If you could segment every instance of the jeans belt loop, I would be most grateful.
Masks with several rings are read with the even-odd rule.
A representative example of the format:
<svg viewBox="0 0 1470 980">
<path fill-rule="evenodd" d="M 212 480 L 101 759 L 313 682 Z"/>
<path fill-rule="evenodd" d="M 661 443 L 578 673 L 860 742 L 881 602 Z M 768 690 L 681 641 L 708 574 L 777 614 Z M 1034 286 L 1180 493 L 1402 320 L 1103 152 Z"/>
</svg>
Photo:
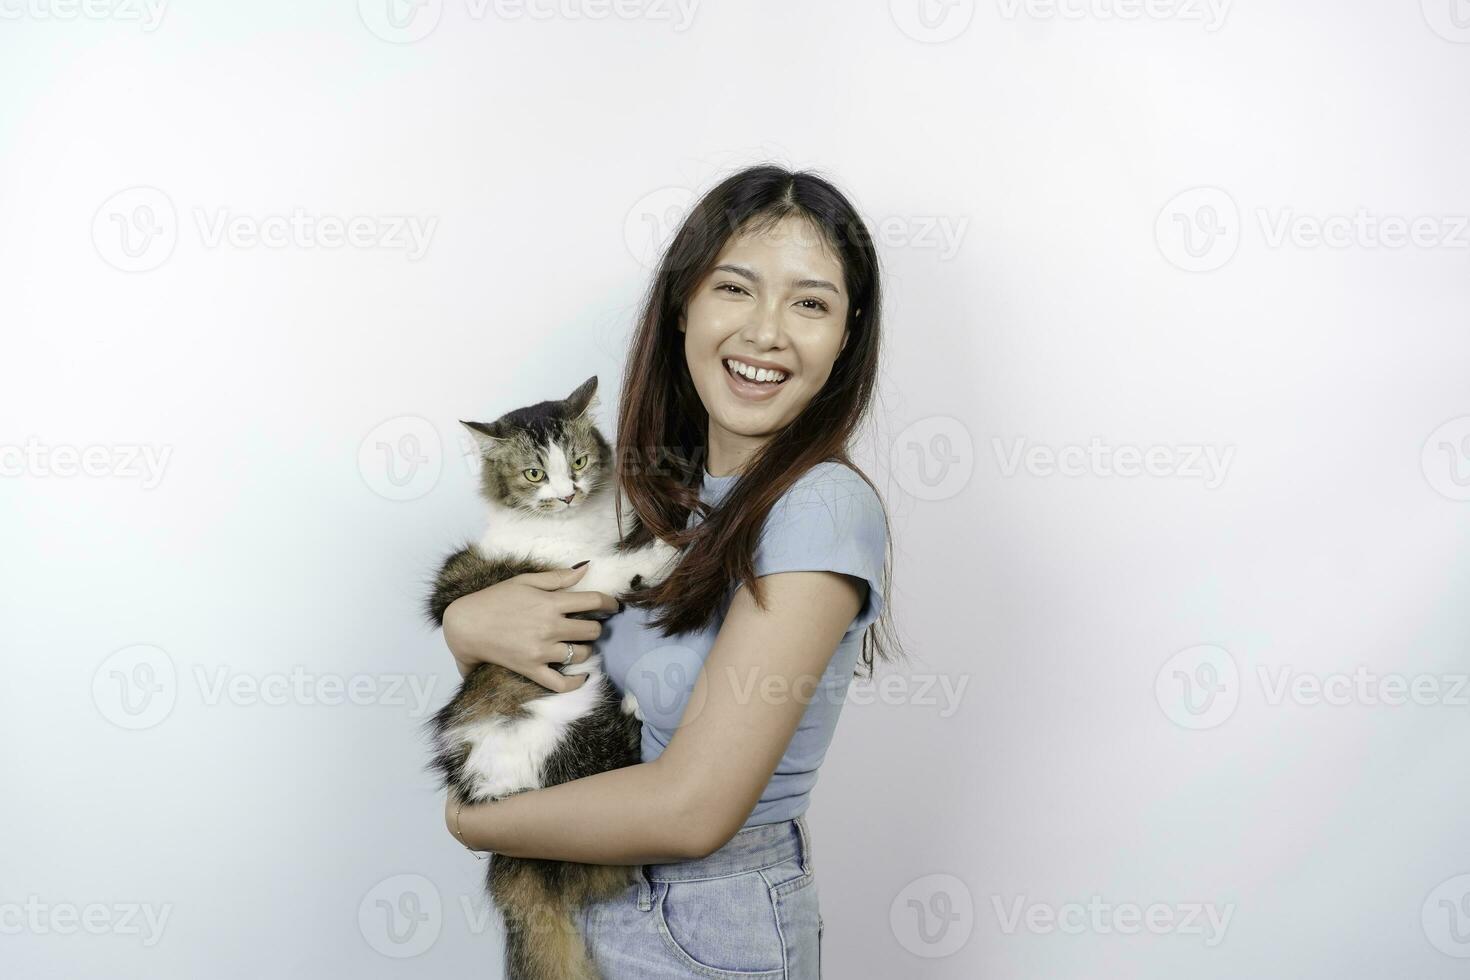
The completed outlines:
<svg viewBox="0 0 1470 980">
<path fill-rule="evenodd" d="M 799 836 L 801 870 L 804 875 L 812 873 L 812 859 L 810 838 L 803 814 L 794 820 Z"/>
<path fill-rule="evenodd" d="M 640 911 L 651 911 L 653 907 L 651 885 L 644 865 L 639 865 L 634 868 L 638 886 L 638 907 Z"/>
</svg>

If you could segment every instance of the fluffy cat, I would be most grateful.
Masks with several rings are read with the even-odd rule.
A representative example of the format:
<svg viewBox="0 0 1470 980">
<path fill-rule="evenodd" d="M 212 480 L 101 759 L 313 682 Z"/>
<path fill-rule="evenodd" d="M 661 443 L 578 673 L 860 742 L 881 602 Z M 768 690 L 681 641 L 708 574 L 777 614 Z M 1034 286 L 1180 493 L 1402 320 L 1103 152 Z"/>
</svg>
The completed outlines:
<svg viewBox="0 0 1470 980">
<path fill-rule="evenodd" d="M 489 506 L 489 524 L 482 539 L 450 555 L 442 564 L 427 602 L 428 615 L 437 626 L 453 600 L 522 573 L 559 568 L 590 558 L 590 566 L 573 589 L 618 594 L 662 581 L 678 558 L 677 550 L 661 541 L 633 550 L 618 549 L 627 527 L 619 527 L 613 504 L 615 475 L 610 447 L 591 419 L 597 382 L 594 375 L 563 400 L 543 402 L 511 412 L 492 423 L 464 423 L 475 435 L 481 451 L 481 493 Z M 641 726 L 632 697 L 620 701 L 595 652 L 585 663 L 564 668 L 563 673 L 588 673 L 588 679 L 576 690 L 559 695 L 506 668 L 482 662 L 466 676 L 457 694 L 428 723 L 435 750 L 432 766 L 466 803 L 484 802 L 639 762 Z M 486 886 L 506 925 L 506 975 L 513 980 L 592 980 L 597 976 L 573 915 L 582 904 L 615 896 L 632 881 L 630 868 L 496 856 L 490 858 Z"/>
</svg>

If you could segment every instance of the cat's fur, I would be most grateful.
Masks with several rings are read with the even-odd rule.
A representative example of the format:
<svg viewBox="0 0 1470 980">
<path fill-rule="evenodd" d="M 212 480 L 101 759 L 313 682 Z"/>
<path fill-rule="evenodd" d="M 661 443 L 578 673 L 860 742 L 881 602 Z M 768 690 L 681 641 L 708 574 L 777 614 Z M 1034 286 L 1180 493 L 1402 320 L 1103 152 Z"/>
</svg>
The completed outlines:
<svg viewBox="0 0 1470 980">
<path fill-rule="evenodd" d="M 662 581 L 678 556 L 674 548 L 659 540 L 633 551 L 618 548 L 627 527 L 619 528 L 613 504 L 615 478 L 611 450 L 591 419 L 597 381 L 594 375 L 563 400 L 544 402 L 512 412 L 492 423 L 467 423 L 481 448 L 481 492 L 491 511 L 484 538 L 450 555 L 443 563 L 427 601 L 427 613 L 438 626 L 452 601 L 521 573 L 567 567 L 586 558 L 591 565 L 572 589 L 618 594 Z M 582 664 L 566 667 L 563 673 L 587 673 L 588 679 L 574 691 L 558 695 L 506 668 L 482 662 L 467 675 L 455 697 L 428 722 L 436 751 L 432 765 L 467 804 L 488 801 L 639 762 L 641 728 L 633 699 L 619 699 L 596 653 Z M 507 976 L 513 980 L 590 980 L 597 977 L 573 915 L 581 905 L 614 896 L 632 881 L 630 868 L 495 856 L 489 862 L 487 888 L 505 923 Z M 527 468 L 540 471 L 535 483 L 525 475 Z"/>
</svg>

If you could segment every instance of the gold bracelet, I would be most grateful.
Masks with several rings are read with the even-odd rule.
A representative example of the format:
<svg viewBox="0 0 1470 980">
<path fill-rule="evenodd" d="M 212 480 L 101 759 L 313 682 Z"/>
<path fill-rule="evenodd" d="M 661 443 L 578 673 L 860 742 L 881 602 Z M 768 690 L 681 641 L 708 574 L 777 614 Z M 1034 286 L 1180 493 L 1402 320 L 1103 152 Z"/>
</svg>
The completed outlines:
<svg viewBox="0 0 1470 980">
<path fill-rule="evenodd" d="M 468 844 L 463 836 L 460 825 L 460 816 L 465 801 L 461 798 L 455 810 L 455 824 L 454 828 L 456 836 L 460 839 L 462 844 L 468 849 L 470 849 Z"/>
</svg>

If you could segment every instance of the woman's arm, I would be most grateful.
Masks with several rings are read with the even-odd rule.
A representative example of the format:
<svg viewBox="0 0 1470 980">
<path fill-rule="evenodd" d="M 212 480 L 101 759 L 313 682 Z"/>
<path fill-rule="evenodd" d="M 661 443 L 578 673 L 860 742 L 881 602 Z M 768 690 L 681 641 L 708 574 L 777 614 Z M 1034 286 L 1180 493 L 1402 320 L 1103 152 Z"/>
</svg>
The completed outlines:
<svg viewBox="0 0 1470 980">
<path fill-rule="evenodd" d="M 470 847 L 512 856 L 619 865 L 662 863 L 705 856 L 723 846 L 744 824 L 778 765 L 833 654 L 864 602 L 867 586 L 863 579 L 827 571 L 793 571 L 761 578 L 766 609 L 759 608 L 747 588 L 738 588 L 711 651 L 696 680 L 682 722 L 659 759 L 484 804 L 464 806 L 458 813 L 459 830 Z M 457 801 L 448 800 L 446 824 L 454 832 Z"/>
</svg>

